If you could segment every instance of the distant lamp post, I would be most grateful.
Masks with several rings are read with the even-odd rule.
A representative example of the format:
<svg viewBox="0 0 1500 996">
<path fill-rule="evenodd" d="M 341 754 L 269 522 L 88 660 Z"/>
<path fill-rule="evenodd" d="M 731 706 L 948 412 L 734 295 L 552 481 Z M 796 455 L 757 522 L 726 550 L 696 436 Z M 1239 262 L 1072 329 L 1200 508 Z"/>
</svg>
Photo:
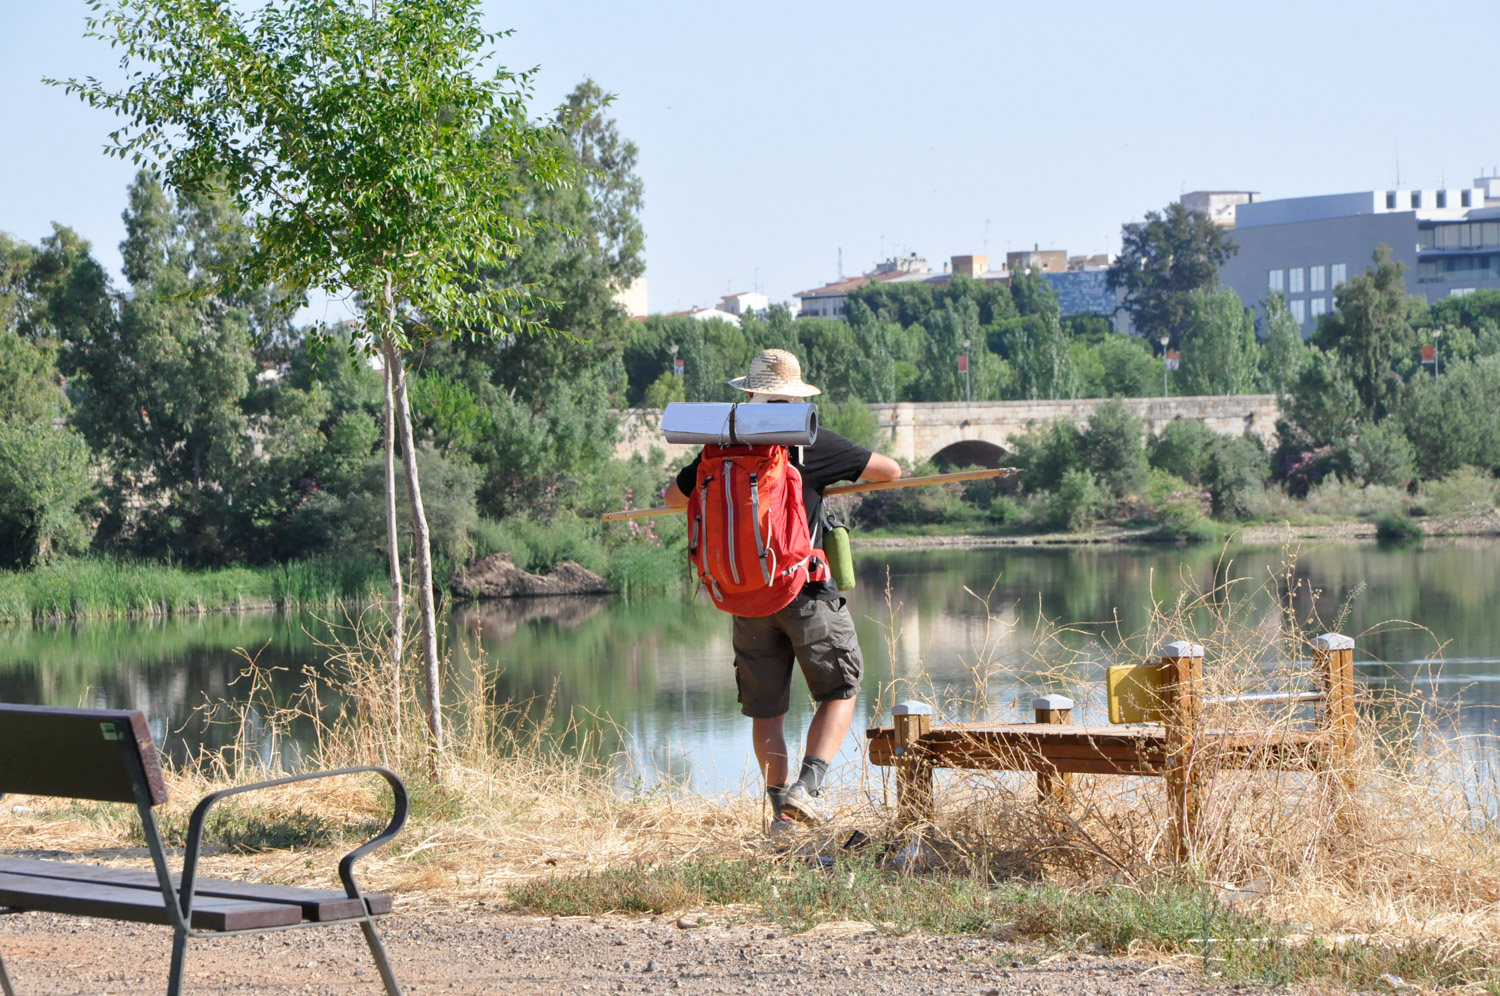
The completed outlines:
<svg viewBox="0 0 1500 996">
<path fill-rule="evenodd" d="M 672 364 L 671 371 L 673 376 L 679 378 L 683 376 L 685 363 L 678 360 L 677 355 L 680 347 L 676 343 L 669 346 L 672 357 Z"/>
<path fill-rule="evenodd" d="M 970 371 L 969 373 L 970 362 L 969 351 L 971 343 L 970 339 L 966 338 L 963 341 L 965 352 L 962 358 L 962 367 L 965 379 L 965 399 L 966 403 L 971 401 L 970 380 Z"/>
<path fill-rule="evenodd" d="M 1438 349 L 1440 338 L 1443 332 L 1439 329 L 1434 329 L 1432 335 L 1433 335 L 1434 357 L 1434 375 L 1435 379 L 1439 376 L 1440 370 L 1440 357 Z"/>
<path fill-rule="evenodd" d="M 1162 348 L 1163 364 L 1163 396 L 1165 399 L 1168 395 L 1168 374 L 1169 364 L 1167 347 L 1169 342 L 1169 336 L 1164 334 L 1159 336 L 1158 340 Z"/>
</svg>

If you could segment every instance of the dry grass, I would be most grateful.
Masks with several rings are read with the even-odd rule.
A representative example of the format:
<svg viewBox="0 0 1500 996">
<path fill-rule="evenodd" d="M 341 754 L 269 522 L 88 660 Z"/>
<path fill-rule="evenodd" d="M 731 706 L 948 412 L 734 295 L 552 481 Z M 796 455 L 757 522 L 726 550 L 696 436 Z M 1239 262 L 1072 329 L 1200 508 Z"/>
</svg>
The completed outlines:
<svg viewBox="0 0 1500 996">
<path fill-rule="evenodd" d="M 1329 771 L 1249 771 L 1205 753 L 1194 760 L 1207 770 L 1201 823 L 1188 863 L 1176 864 L 1160 779 L 1079 775 L 1069 807 L 1038 803 L 1034 774 L 940 772 L 935 819 L 916 830 L 926 845 L 914 864 L 986 885 L 1035 881 L 1077 896 L 1153 890 L 1170 879 L 1222 906 L 1276 922 L 1306 924 L 1313 934 L 1411 941 L 1479 963 L 1500 961 L 1500 842 L 1494 806 L 1500 795 L 1493 742 L 1458 739 L 1444 705 L 1414 692 L 1360 687 L 1358 748 L 1348 761 Z M 372 610 L 346 620 L 343 643 L 328 648 L 329 668 L 290 701 L 273 701 L 267 676 L 249 656 L 236 703 L 204 707 L 203 721 L 235 724 L 238 746 L 196 758 L 168 774 L 174 799 L 161 816 L 170 836 L 202 792 L 288 770 L 379 763 L 400 771 L 413 789 L 413 821 L 399 842 L 364 863 L 371 886 L 399 890 L 409 906 L 496 900 L 521 881 L 633 869 L 674 868 L 762 857 L 763 805 L 754 789 L 729 802 L 636 785 L 624 759 L 605 750 L 608 719 L 592 716 L 556 717 L 544 703 L 498 703 L 484 663 L 448 665 L 450 738 L 441 781 L 431 779 L 413 664 L 397 676 L 381 656 L 383 619 Z M 1286 567 L 1269 578 L 1238 579 L 1227 563 L 1206 584 L 1191 578 L 1156 579 L 1155 590 L 1173 590 L 1141 633 L 1043 623 L 1025 640 L 1010 639 L 1007 614 L 997 607 L 969 650 L 970 690 L 937 703 L 938 721 L 1030 719 L 990 695 L 997 683 L 1072 694 L 1078 721 L 1102 722 L 1101 662 L 1146 661 L 1165 639 L 1189 639 L 1204 645 L 1207 696 L 1308 689 L 1317 681 L 1308 660 L 1311 636 L 1344 628 L 1346 610 L 1323 620 L 1290 555 Z M 380 782 L 354 779 L 347 783 L 277 791 L 230 808 L 217 831 L 240 846 L 214 858 L 219 870 L 295 883 L 326 879 L 339 847 L 379 823 L 386 804 Z M 132 813 L 121 808 L 8 798 L 35 811 L 0 821 L 0 848 L 112 855 L 138 843 Z M 890 771 L 867 767 L 862 783 L 841 790 L 841 834 L 856 826 L 878 841 L 900 842 Z M 1226 704 L 1208 708 L 1205 728 L 1253 731 L 1268 744 L 1318 721 L 1310 707 Z M 881 688 L 882 713 L 897 699 L 933 693 L 894 678 Z M 306 757 L 293 754 L 291 729 L 314 729 Z M 888 607 L 893 662 L 899 645 L 900 606 Z M 827 849 L 827 837 L 804 841 L 804 850 Z"/>
</svg>

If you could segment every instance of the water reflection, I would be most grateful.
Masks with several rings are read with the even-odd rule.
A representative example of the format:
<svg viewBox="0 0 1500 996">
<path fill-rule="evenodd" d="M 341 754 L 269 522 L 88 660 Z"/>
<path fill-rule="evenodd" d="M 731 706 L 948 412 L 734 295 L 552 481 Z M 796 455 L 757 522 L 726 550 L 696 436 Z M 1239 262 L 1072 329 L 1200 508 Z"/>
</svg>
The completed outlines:
<svg viewBox="0 0 1500 996">
<path fill-rule="evenodd" d="M 1488 730 L 1500 716 L 1500 616 L 1493 609 L 1500 568 L 1493 541 L 1459 541 L 1399 550 L 1347 545 L 1308 546 L 1294 559 L 1277 550 L 1046 548 L 870 553 L 858 556 L 859 585 L 850 602 L 868 664 L 857 723 L 872 717 L 883 685 L 896 678 L 939 696 L 986 697 L 990 716 L 1019 717 L 1038 681 L 1028 669 L 1044 619 L 1072 624 L 1056 643 L 1073 656 L 1071 677 L 1081 688 L 1096 689 L 1120 639 L 1146 632 L 1153 602 L 1171 603 L 1186 586 L 1209 590 L 1228 581 L 1252 590 L 1272 578 L 1281 590 L 1298 590 L 1292 606 L 1300 626 L 1315 618 L 1357 638 L 1361 680 L 1419 687 L 1436 702 L 1462 701 L 1462 728 L 1471 733 Z M 636 777 L 685 779 L 701 790 L 729 790 L 754 781 L 748 748 L 748 722 L 737 713 L 727 619 L 700 598 L 534 599 L 458 608 L 445 634 L 455 676 L 481 666 L 500 698 L 608 720 L 609 745 L 629 754 Z M 0 629 L 0 701 L 141 708 L 175 755 L 224 743 L 231 733 L 189 722 L 201 703 L 243 694 L 234 681 L 249 654 L 271 671 L 274 693 L 287 700 L 321 664 L 338 627 L 311 615 L 247 615 L 187 620 Z M 1281 611 L 1267 598 L 1248 606 L 1249 622 L 1273 634 L 1283 625 Z M 794 696 L 789 731 L 798 734 L 812 711 L 805 698 Z M 976 679 L 970 667 L 982 657 L 1009 665 Z M 1145 652 L 1145 635 L 1127 650 Z M 1440 674 L 1424 662 L 1441 657 Z"/>
</svg>

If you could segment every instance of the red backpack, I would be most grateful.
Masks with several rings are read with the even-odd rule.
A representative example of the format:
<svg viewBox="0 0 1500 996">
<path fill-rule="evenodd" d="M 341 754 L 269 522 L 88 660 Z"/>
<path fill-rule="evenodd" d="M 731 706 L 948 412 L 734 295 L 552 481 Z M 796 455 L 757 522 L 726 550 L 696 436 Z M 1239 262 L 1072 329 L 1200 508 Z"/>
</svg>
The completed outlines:
<svg viewBox="0 0 1500 996">
<path fill-rule="evenodd" d="M 716 607 L 741 617 L 767 617 L 790 604 L 806 583 L 812 552 L 799 471 L 791 464 L 786 446 L 773 445 L 724 447 L 710 444 L 703 447 L 694 488 L 688 502 L 689 556 Z"/>
</svg>

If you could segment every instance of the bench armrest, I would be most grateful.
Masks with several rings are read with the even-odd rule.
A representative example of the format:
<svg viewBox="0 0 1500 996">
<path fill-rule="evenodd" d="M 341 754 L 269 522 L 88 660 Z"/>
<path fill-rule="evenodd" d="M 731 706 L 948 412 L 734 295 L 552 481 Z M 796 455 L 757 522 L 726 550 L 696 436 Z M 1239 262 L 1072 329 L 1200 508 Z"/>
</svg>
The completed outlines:
<svg viewBox="0 0 1500 996">
<path fill-rule="evenodd" d="M 364 900 L 353 874 L 354 865 L 361 857 L 386 843 L 400 832 L 409 814 L 409 797 L 403 782 L 394 772 L 380 766 L 360 766 L 291 776 L 229 788 L 205 796 L 194 809 L 189 824 L 179 898 L 184 921 L 190 924 L 196 872 L 205 820 L 212 807 L 228 796 L 300 782 L 363 773 L 376 773 L 385 779 L 393 790 L 394 801 L 392 817 L 383 831 L 344 856 L 339 863 L 339 875 L 349 897 Z"/>
</svg>

